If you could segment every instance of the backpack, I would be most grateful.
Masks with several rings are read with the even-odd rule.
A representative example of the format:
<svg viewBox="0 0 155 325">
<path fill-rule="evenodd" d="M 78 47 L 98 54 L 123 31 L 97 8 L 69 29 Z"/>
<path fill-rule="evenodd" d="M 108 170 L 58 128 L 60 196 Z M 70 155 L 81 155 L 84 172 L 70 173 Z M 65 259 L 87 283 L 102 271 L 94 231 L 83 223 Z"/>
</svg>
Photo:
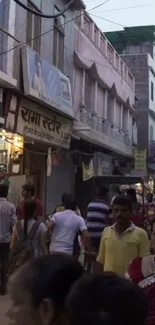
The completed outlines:
<svg viewBox="0 0 155 325">
<path fill-rule="evenodd" d="M 10 253 L 9 264 L 9 273 L 8 271 L 9 276 L 13 273 L 21 266 L 25 263 L 34 258 L 35 258 L 35 254 L 32 242 L 38 229 L 40 225 L 40 221 L 35 221 L 28 235 L 25 238 L 23 231 L 21 223 L 21 221 L 18 221 L 16 224 L 16 228 L 18 239 L 15 244 L 13 248 Z"/>
</svg>

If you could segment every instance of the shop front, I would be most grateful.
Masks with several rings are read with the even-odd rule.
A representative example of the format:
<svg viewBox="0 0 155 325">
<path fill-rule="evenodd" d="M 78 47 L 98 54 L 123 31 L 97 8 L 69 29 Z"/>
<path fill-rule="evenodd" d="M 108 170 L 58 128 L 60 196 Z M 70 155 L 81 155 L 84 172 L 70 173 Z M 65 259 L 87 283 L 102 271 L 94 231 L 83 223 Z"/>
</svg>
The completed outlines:
<svg viewBox="0 0 155 325">
<path fill-rule="evenodd" d="M 71 136 L 72 122 L 67 118 L 58 114 L 53 112 L 49 112 L 46 108 L 43 111 L 42 107 L 26 99 L 22 99 L 18 114 L 17 125 L 16 133 L 24 136 L 24 168 L 27 181 L 32 182 L 35 186 L 37 196 L 41 198 L 44 202 L 45 198 L 46 200 L 45 193 L 47 197 L 49 191 L 51 194 L 51 188 L 53 184 L 54 180 L 54 175 L 53 164 L 56 165 L 56 160 L 61 160 L 57 158 L 64 152 L 67 156 L 66 149 L 69 149 Z M 51 162 L 51 172 L 48 171 L 48 175 L 46 179 L 47 171 L 47 162 L 48 152 L 50 148 L 51 156 L 50 158 Z M 59 176 L 57 180 L 59 180 Z M 49 158 L 48 161 L 49 164 Z"/>
<path fill-rule="evenodd" d="M 16 195 L 16 200 L 10 195 L 10 199 L 18 206 L 22 186 L 24 182 L 30 182 L 34 184 L 36 194 L 45 204 L 46 200 L 46 197 L 53 186 L 53 182 L 54 172 L 52 167 L 55 163 L 58 156 L 62 155 L 62 151 L 66 156 L 66 149 L 69 149 L 71 136 L 72 124 L 72 120 L 68 119 L 68 118 L 49 110 L 41 105 L 36 104 L 30 100 L 13 93 L 8 92 L 6 103 L 6 108 L 5 129 L 2 134 L 3 140 L 5 136 L 5 143 L 10 143 L 14 145 L 14 151 L 9 151 L 8 156 L 14 160 L 9 165 L 8 171 L 11 178 L 11 183 L 10 188 L 14 187 Z M 51 171 L 48 167 L 48 177 L 47 174 L 47 160 L 49 165 L 49 158 L 50 160 Z M 50 149 L 50 157 L 47 156 Z M 15 164 L 15 160 L 18 156 L 18 158 Z M 15 184 L 15 179 L 16 181 L 16 187 Z"/>
<path fill-rule="evenodd" d="M 10 188 L 10 200 L 18 206 L 21 195 L 21 188 L 24 182 L 34 183 L 36 194 L 45 204 L 47 213 L 50 213 L 59 202 L 63 191 L 71 191 L 74 175 L 72 162 L 68 150 L 70 146 L 71 134 L 73 122 L 73 111 L 71 87 L 69 78 L 63 74 L 56 68 L 43 59 L 35 52 L 25 45 L 21 49 L 21 58 L 22 62 L 21 79 L 23 86 L 23 90 L 18 89 L 18 94 L 16 89 L 5 89 L 5 116 L 4 127 L 2 126 L 0 137 L 0 146 L 4 144 L 2 157 L 9 158 L 2 168 L 6 178 L 9 176 Z M 0 161 L 0 171 L 1 169 L 1 159 Z"/>
</svg>

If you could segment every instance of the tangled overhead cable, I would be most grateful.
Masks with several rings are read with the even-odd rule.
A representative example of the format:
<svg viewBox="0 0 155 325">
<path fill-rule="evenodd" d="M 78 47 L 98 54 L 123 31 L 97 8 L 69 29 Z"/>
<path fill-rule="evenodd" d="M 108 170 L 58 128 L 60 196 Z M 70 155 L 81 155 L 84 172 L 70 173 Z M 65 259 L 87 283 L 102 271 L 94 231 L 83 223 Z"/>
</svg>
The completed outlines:
<svg viewBox="0 0 155 325">
<path fill-rule="evenodd" d="M 14 0 L 14 2 L 15 2 L 24 9 L 28 11 L 33 14 L 42 18 L 53 18 L 53 19 L 58 17 L 62 15 L 69 9 L 71 5 L 75 3 L 76 0 L 72 0 L 65 6 L 63 10 L 62 10 L 58 13 L 54 15 L 48 15 L 43 13 L 31 8 L 24 4 L 19 0 Z"/>
</svg>

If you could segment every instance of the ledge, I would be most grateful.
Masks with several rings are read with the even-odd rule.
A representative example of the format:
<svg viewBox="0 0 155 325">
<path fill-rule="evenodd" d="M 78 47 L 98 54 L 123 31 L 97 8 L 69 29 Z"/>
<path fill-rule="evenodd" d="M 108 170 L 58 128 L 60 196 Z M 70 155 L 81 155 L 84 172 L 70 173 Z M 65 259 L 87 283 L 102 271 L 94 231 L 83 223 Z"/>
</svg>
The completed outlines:
<svg viewBox="0 0 155 325">
<path fill-rule="evenodd" d="M 11 78 L 13 77 L 9 75 L 2 71 L 0 71 L 0 86 L 10 88 L 16 88 L 17 86 L 17 80 L 13 78 Z"/>
</svg>

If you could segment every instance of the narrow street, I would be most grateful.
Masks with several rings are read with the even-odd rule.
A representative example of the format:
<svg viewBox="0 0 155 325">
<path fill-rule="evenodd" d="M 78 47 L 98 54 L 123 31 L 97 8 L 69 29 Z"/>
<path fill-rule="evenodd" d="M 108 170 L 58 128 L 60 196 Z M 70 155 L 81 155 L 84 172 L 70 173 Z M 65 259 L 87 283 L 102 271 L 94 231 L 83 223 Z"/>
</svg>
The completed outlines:
<svg viewBox="0 0 155 325">
<path fill-rule="evenodd" d="M 9 320 L 7 316 L 6 317 L 7 310 L 8 312 L 10 302 L 8 296 L 0 296 L 0 324 L 3 325 L 7 325 L 9 324 Z"/>
</svg>

